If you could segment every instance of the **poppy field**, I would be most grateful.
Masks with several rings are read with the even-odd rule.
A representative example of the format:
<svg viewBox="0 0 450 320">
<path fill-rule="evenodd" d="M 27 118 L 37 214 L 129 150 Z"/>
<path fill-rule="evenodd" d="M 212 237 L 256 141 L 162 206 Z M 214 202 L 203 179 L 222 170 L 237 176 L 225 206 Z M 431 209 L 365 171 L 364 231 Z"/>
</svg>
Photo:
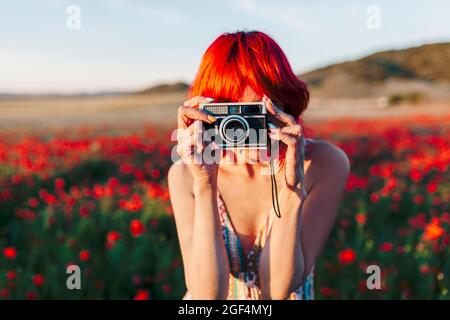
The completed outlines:
<svg viewBox="0 0 450 320">
<path fill-rule="evenodd" d="M 172 142 L 168 131 L 145 125 L 135 128 L 120 128 L 112 126 L 82 127 L 76 129 L 50 130 L 38 133 L 23 133 L 12 130 L 0 132 L 0 299 L 180 299 L 185 291 L 181 258 L 169 198 L 166 175 L 171 163 Z M 350 158 L 352 170 L 336 224 L 316 266 L 315 295 L 319 299 L 450 299 L 450 278 L 450 116 L 416 116 L 418 117 L 362 120 L 350 119 L 330 120 L 309 124 L 314 138 L 330 141 L 342 148 Z M 381 270 L 381 290 L 369 290 L 366 285 L 366 267 L 377 264 Z M 68 290 L 66 267 L 73 264 L 78 265 L 81 271 L 81 289 Z"/>
</svg>

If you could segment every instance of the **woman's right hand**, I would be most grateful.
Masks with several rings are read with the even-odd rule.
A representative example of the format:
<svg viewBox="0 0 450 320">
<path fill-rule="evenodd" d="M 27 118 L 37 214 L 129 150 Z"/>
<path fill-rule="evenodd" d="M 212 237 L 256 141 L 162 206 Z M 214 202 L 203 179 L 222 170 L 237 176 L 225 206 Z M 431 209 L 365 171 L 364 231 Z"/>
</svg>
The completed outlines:
<svg viewBox="0 0 450 320">
<path fill-rule="evenodd" d="M 177 151 L 181 158 L 188 166 L 194 178 L 194 182 L 197 187 L 215 186 L 217 182 L 217 175 L 218 165 L 217 161 L 205 161 L 204 153 L 206 145 L 203 138 L 204 130 L 203 122 L 214 123 L 217 119 L 213 116 L 208 114 L 197 107 L 201 103 L 210 103 L 214 99 L 197 96 L 186 101 L 178 109 L 178 129 L 177 136 L 178 142 Z M 213 142 L 209 147 L 207 156 L 211 156 L 211 149 L 218 149 L 217 145 Z"/>
</svg>

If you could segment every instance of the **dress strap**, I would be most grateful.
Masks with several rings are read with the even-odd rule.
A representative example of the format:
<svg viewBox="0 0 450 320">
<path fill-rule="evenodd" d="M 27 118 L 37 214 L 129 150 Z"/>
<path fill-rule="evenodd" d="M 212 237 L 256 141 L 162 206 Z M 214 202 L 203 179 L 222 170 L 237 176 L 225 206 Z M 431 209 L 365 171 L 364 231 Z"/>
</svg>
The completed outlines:
<svg viewBox="0 0 450 320">
<path fill-rule="evenodd" d="M 237 272 L 244 269 L 245 263 L 244 251 L 241 243 L 237 235 L 229 218 L 227 211 L 226 206 L 221 196 L 219 191 L 217 191 L 217 198 L 218 208 L 222 233 L 225 243 L 225 245 L 229 259 L 230 268 L 231 272 Z"/>
<path fill-rule="evenodd" d="M 217 193 L 216 198 L 217 196 L 218 211 L 220 219 L 220 223 L 222 227 L 226 226 L 226 216 L 227 214 L 225 205 L 221 197 L 219 190 L 217 190 Z"/>
</svg>

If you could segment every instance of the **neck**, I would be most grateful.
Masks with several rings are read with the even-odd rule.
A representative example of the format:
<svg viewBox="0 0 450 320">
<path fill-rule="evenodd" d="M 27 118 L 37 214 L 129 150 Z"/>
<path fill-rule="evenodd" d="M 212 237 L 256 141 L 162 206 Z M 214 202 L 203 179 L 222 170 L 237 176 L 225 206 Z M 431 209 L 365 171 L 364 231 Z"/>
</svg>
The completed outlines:
<svg viewBox="0 0 450 320">
<path fill-rule="evenodd" d="M 250 178 L 255 176 L 257 174 L 261 174 L 269 170 L 269 163 L 259 162 L 255 163 L 228 163 L 220 164 L 219 169 L 220 173 L 238 175 L 248 177 Z"/>
</svg>

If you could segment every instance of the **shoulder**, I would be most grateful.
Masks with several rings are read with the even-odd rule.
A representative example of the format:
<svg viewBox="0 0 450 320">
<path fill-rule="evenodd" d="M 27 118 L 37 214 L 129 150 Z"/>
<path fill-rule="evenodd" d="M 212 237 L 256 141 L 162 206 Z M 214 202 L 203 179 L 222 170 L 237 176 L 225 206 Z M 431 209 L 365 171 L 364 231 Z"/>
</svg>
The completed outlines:
<svg viewBox="0 0 450 320">
<path fill-rule="evenodd" d="M 173 165 L 169 168 L 168 175 L 168 182 L 170 193 L 176 193 L 179 191 L 185 192 L 187 191 L 192 192 L 193 178 L 191 173 L 187 165 L 183 161 L 179 160 L 172 164 Z"/>
<path fill-rule="evenodd" d="M 344 151 L 339 147 L 327 141 L 317 139 L 310 142 L 309 155 L 311 162 L 311 168 L 315 168 L 314 171 L 317 178 L 326 176 L 328 177 L 332 176 L 346 181 L 350 171 L 350 160 Z"/>
</svg>

